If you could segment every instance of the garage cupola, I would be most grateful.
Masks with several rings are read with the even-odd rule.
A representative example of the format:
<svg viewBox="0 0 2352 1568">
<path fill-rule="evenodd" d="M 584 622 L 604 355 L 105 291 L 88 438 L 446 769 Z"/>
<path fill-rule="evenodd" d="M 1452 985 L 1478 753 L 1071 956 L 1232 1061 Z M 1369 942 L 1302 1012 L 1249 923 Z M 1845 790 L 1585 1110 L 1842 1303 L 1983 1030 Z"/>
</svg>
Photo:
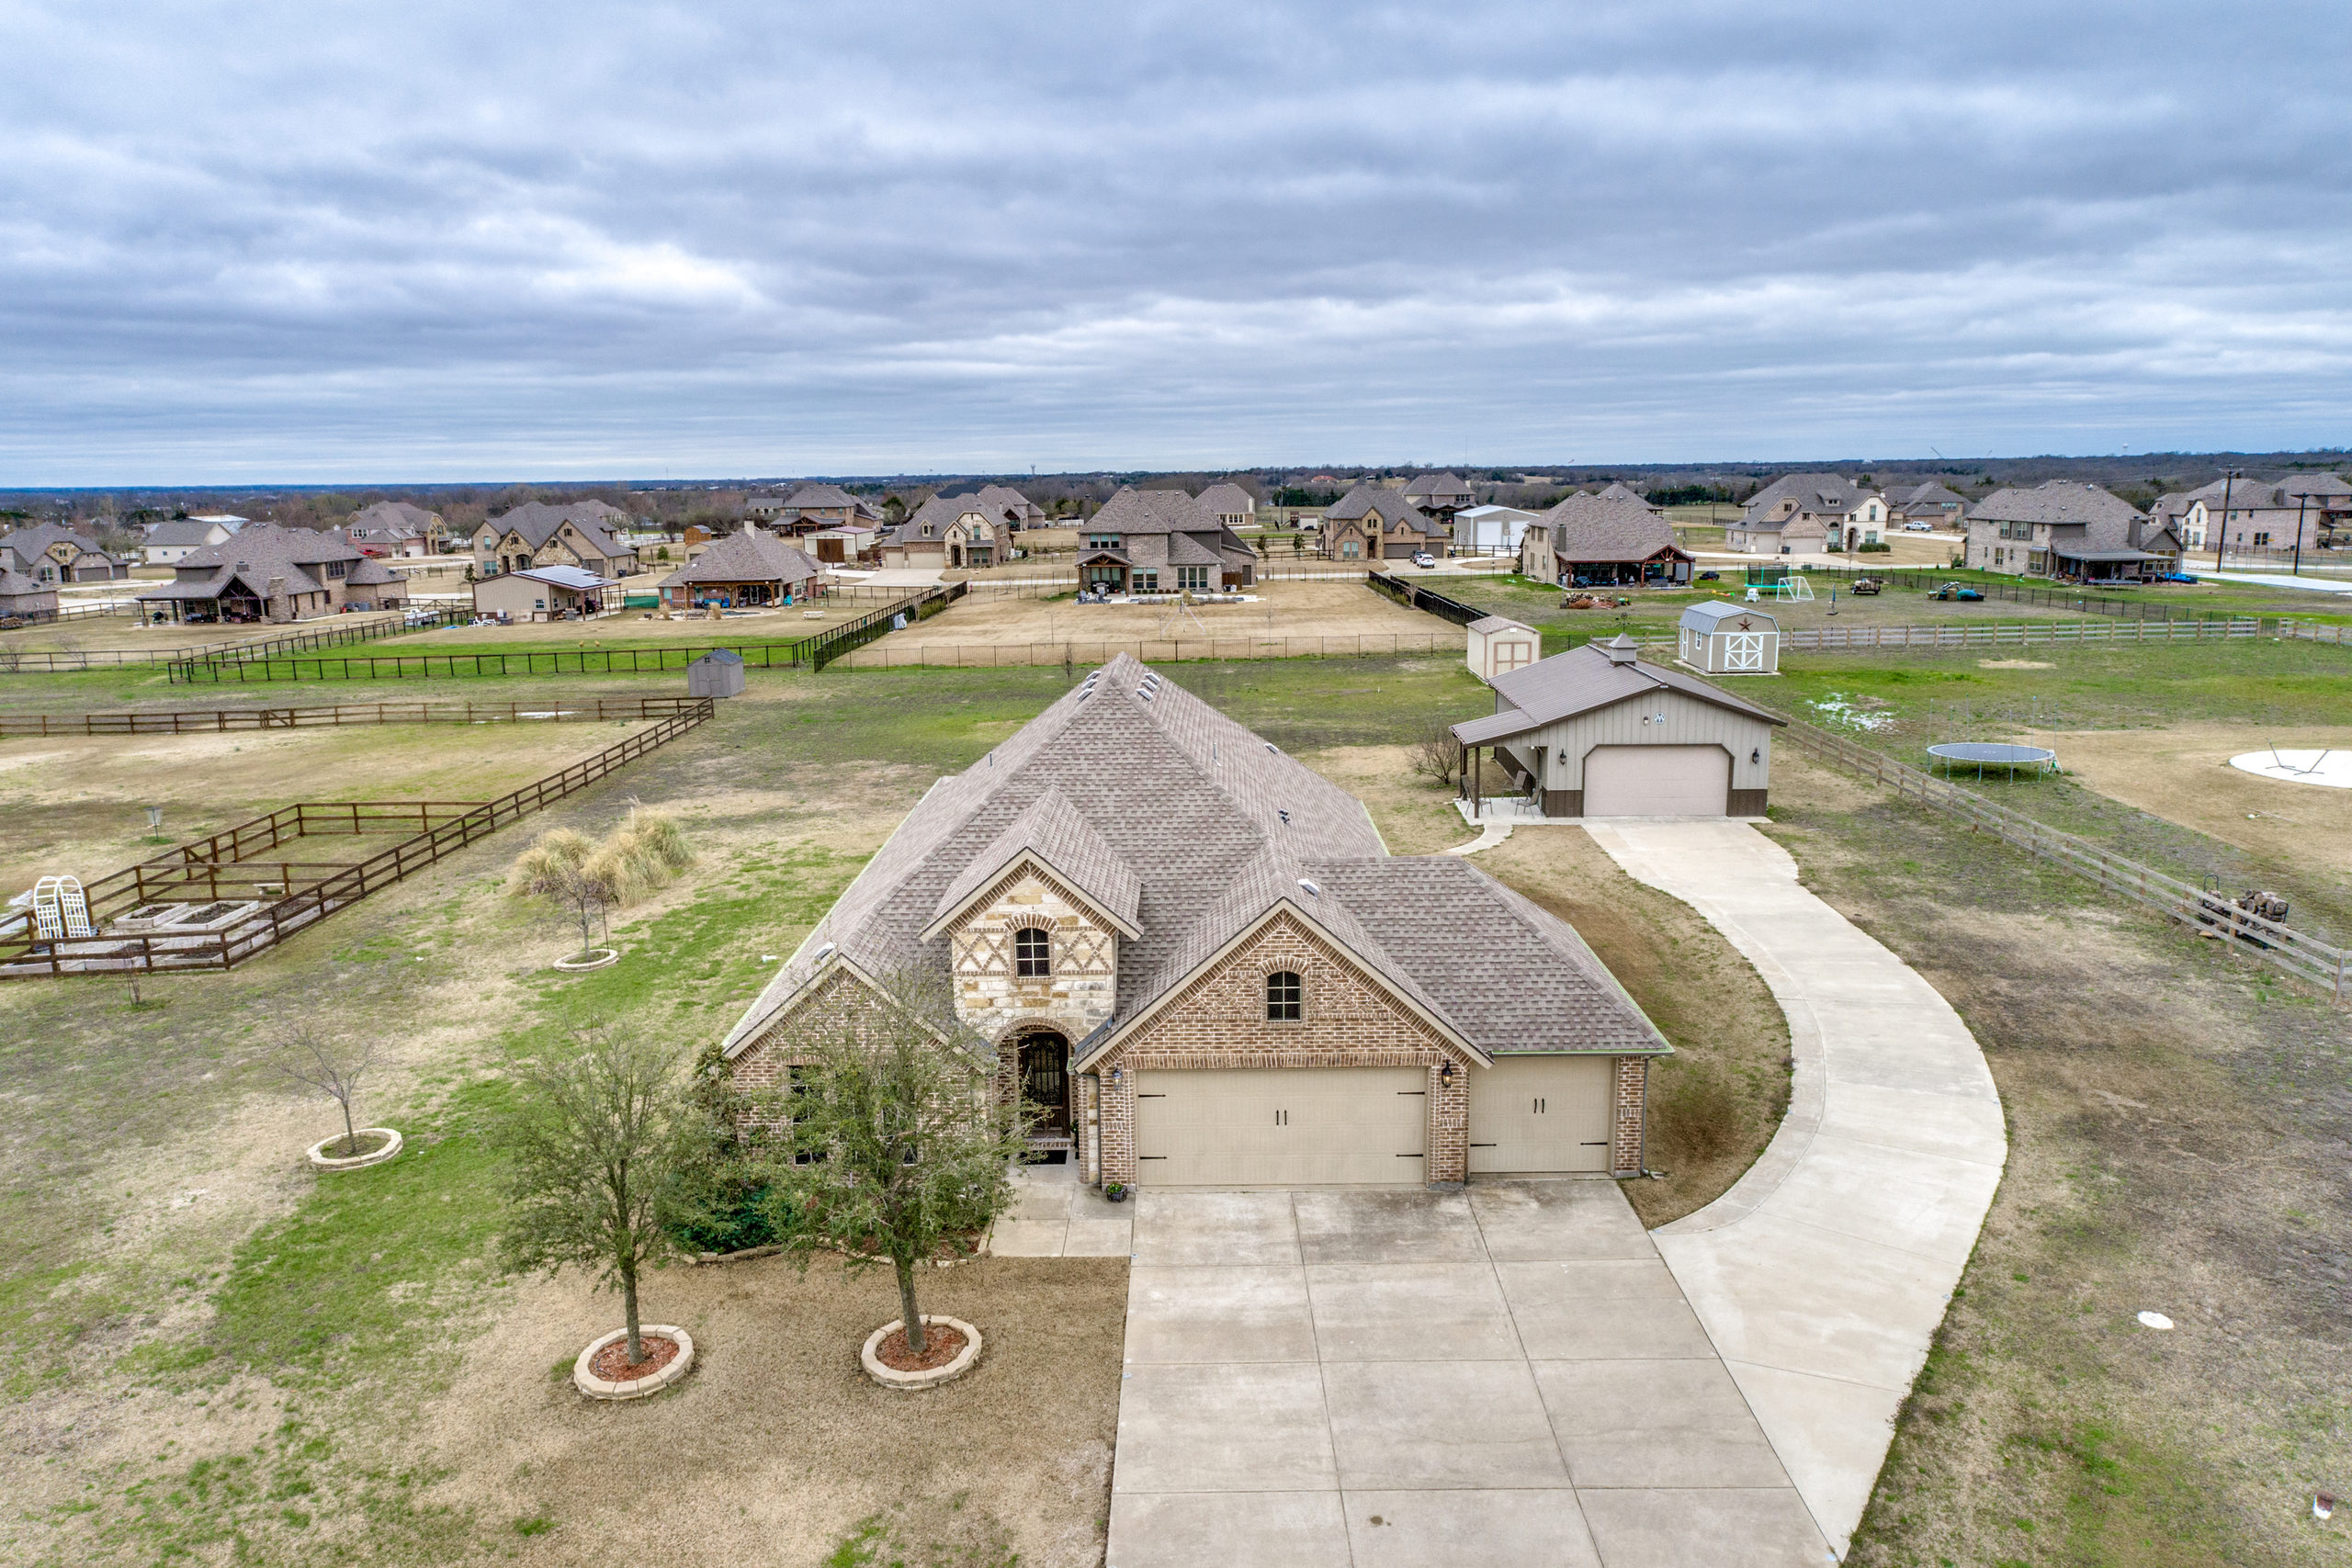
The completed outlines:
<svg viewBox="0 0 2352 1568">
<path fill-rule="evenodd" d="M 1621 632 L 1614 638 L 1600 646 L 1609 662 L 1617 666 L 1629 666 L 1637 663 L 1639 649 L 1627 634 Z"/>
</svg>

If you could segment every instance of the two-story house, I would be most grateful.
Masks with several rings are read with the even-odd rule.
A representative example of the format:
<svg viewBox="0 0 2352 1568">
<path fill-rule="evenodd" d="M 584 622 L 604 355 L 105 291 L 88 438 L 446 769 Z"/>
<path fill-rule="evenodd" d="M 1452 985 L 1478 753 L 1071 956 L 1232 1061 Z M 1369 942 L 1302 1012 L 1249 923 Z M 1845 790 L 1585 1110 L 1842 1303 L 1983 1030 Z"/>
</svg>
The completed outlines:
<svg viewBox="0 0 2352 1568">
<path fill-rule="evenodd" d="M 2177 569 L 2181 547 L 2176 535 L 2163 522 L 2152 520 L 2102 487 L 2083 481 L 2052 479 L 2032 488 L 2004 487 L 1970 509 L 1964 563 L 1973 569 L 2007 574 L 2138 581 Z"/>
<path fill-rule="evenodd" d="M 882 534 L 877 547 L 883 567 L 924 570 L 975 570 L 1000 564 L 1009 558 L 1014 529 L 1000 506 L 973 494 L 956 497 L 932 496 L 895 527 Z"/>
<path fill-rule="evenodd" d="M 2225 540 L 2227 550 L 2263 551 L 2312 549 L 2338 529 L 2352 524 L 2352 488 L 2335 475 L 2302 473 L 2267 480 L 2246 476 L 2217 480 L 2195 490 L 2161 495 L 2151 510 L 2151 516 L 2172 530 L 2183 548 L 2193 550 L 2211 549 Z"/>
<path fill-rule="evenodd" d="M 1944 485 L 1932 481 L 1917 485 L 1893 489 L 1886 491 L 1887 522 L 1898 527 L 1912 523 L 1927 523 L 1939 531 L 1957 531 L 1964 525 L 1966 500 Z"/>
<path fill-rule="evenodd" d="M 1451 544 L 1453 511 L 1446 511 L 1443 521 L 1417 506 L 1404 491 L 1370 483 L 1360 483 L 1322 513 L 1319 548 L 1326 558 L 1342 561 L 1407 559 L 1422 551 L 1442 557 Z"/>
<path fill-rule="evenodd" d="M 107 555 L 89 537 L 64 525 L 46 523 L 32 525 L 0 536 L 0 570 L 13 570 L 38 583 L 50 585 L 85 581 L 103 581 L 129 578 L 130 562 Z"/>
<path fill-rule="evenodd" d="M 136 595 L 143 615 L 179 623 L 287 622 L 340 612 L 351 599 L 352 575 L 368 558 L 338 531 L 324 532 L 251 523 L 228 540 L 194 549 L 175 562 L 173 582 Z M 366 603 L 396 603 L 401 596 L 389 572 L 379 567 L 387 584 L 385 594 L 363 593 Z"/>
<path fill-rule="evenodd" d="M 575 565 L 605 579 L 619 580 L 639 570 L 636 547 L 620 536 L 629 524 L 628 514 L 604 502 L 589 501 L 559 507 L 532 501 L 486 521 L 474 531 L 472 543 L 478 577 L 542 566 Z"/>
<path fill-rule="evenodd" d="M 141 547 L 142 564 L 172 566 L 198 548 L 225 541 L 232 536 L 232 530 L 220 521 L 189 517 L 159 521 L 149 527 Z"/>
<path fill-rule="evenodd" d="M 1122 487 L 1081 529 L 1078 565 L 1080 587 L 1091 592 L 1119 593 L 1206 592 L 1250 587 L 1255 581 L 1256 555 L 1250 547 L 1195 499 L 1182 490 L 1139 490 Z"/>
<path fill-rule="evenodd" d="M 777 533 L 788 536 L 852 525 L 878 525 L 884 519 L 876 508 L 833 483 L 809 482 L 796 487 L 772 513 Z"/>
<path fill-rule="evenodd" d="M 1807 473 L 1784 476 L 1758 492 L 1743 507 L 1741 518 L 1726 527 L 1726 545 L 1731 549 L 1753 553 L 1783 554 L 1852 549 L 1863 544 L 1881 544 L 1888 515 L 1886 498 L 1835 473 Z"/>
</svg>

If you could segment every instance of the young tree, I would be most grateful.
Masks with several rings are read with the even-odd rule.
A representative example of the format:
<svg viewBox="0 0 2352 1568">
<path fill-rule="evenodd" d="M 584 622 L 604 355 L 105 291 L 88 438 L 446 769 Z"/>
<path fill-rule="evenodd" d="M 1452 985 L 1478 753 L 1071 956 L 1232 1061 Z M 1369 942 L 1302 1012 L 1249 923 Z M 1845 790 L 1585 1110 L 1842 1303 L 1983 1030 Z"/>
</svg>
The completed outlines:
<svg viewBox="0 0 2352 1568">
<path fill-rule="evenodd" d="M 357 1152 L 352 1104 L 361 1080 L 374 1061 L 375 1046 L 373 1040 L 356 1043 L 326 1034 L 305 1024 L 289 1032 L 282 1056 L 276 1066 L 287 1076 L 334 1099 L 341 1107 L 346 1130 L 340 1157 L 347 1157 Z"/>
<path fill-rule="evenodd" d="M 507 1122 L 504 1141 L 513 1159 L 509 1188 L 511 1213 L 502 1244 L 509 1269 L 554 1270 L 565 1263 L 582 1264 L 622 1295 L 630 1362 L 643 1360 L 638 1290 L 640 1269 L 663 1265 L 677 1249 L 668 1226 L 689 1211 L 707 1131 L 683 1091 L 675 1050 L 628 1031 L 591 1028 L 574 1036 L 575 1048 L 520 1072 L 521 1101 Z"/>
<path fill-rule="evenodd" d="M 887 1257 L 896 1274 L 908 1347 L 919 1355 L 927 1345 L 915 1287 L 916 1269 L 946 1238 L 983 1229 L 1010 1201 L 1010 1165 L 1025 1147 L 1025 1121 L 1017 1107 L 996 1104 L 991 1092 L 992 1052 L 956 1019 L 944 979 L 910 971 L 890 976 L 828 1020 L 810 1023 L 782 1049 L 796 1065 L 791 1086 L 769 1108 L 770 1119 L 786 1126 L 769 1171 L 771 1201 L 787 1208 L 791 1241 L 804 1262 L 817 1246 L 848 1253 L 854 1269 Z"/>
</svg>

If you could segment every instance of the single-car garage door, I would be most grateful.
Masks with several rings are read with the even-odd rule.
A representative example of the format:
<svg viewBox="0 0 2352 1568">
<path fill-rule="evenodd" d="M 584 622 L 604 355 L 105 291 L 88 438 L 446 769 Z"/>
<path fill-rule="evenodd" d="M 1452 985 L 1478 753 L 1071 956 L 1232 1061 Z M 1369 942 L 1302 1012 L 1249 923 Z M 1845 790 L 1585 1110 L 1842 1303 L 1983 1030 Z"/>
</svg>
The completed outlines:
<svg viewBox="0 0 2352 1568">
<path fill-rule="evenodd" d="M 1644 817 L 1724 816 L 1728 803 L 1730 757 L 1721 746 L 1598 746 L 1585 756 L 1583 813 L 1586 817 Z"/>
<path fill-rule="evenodd" d="M 1136 1130 L 1139 1184 L 1155 1186 L 1419 1185 L 1423 1180 L 1427 1117 L 1427 1074 L 1419 1067 L 1147 1071 L 1136 1073 Z"/>
<path fill-rule="evenodd" d="M 1468 1168 L 1471 1173 L 1606 1172 L 1611 1168 L 1611 1081 L 1613 1057 L 1498 1056 L 1490 1068 L 1472 1068 L 1468 1087 Z"/>
</svg>

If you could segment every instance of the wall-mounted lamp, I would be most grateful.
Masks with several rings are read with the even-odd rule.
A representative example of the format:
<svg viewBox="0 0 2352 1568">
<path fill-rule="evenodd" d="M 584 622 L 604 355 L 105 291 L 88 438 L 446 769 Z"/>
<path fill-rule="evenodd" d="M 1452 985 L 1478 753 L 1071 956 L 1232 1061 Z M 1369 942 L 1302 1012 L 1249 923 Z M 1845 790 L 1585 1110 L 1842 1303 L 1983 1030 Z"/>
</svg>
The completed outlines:
<svg viewBox="0 0 2352 1568">
<path fill-rule="evenodd" d="M 1760 748 L 1751 749 L 1751 764 L 1760 764 Z"/>
<path fill-rule="evenodd" d="M 1440 1075 L 1442 1086 L 1450 1087 L 1454 1072 L 1454 1065 L 1449 1060 L 1442 1063 Z"/>
<path fill-rule="evenodd" d="M 1115 1085 L 1122 1081 L 1124 1070 L 1123 1066 L 1115 1066 L 1110 1070 L 1109 1080 Z"/>
</svg>

